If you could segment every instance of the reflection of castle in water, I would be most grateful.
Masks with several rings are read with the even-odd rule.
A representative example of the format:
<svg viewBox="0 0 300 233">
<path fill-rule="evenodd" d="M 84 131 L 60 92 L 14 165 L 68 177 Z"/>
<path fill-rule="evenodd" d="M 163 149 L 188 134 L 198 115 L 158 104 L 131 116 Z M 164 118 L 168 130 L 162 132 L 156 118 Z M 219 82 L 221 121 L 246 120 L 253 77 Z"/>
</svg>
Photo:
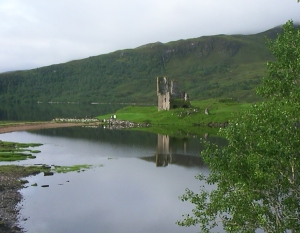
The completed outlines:
<svg viewBox="0 0 300 233">
<path fill-rule="evenodd" d="M 156 155 L 156 166 L 163 166 L 163 167 L 168 165 L 168 163 L 172 163 L 172 154 L 170 150 L 170 143 L 169 136 L 167 135 L 162 135 L 158 134 L 158 141 Z"/>
<path fill-rule="evenodd" d="M 194 152 L 196 151 L 192 152 L 188 151 L 188 139 L 169 138 L 171 137 L 167 135 L 162 135 L 158 134 L 158 140 L 156 154 L 155 156 L 156 160 L 156 166 L 159 167 L 164 167 L 168 165 L 169 164 L 176 164 L 186 166 L 202 166 L 203 162 L 201 158 L 200 157 L 200 151 Z"/>
</svg>

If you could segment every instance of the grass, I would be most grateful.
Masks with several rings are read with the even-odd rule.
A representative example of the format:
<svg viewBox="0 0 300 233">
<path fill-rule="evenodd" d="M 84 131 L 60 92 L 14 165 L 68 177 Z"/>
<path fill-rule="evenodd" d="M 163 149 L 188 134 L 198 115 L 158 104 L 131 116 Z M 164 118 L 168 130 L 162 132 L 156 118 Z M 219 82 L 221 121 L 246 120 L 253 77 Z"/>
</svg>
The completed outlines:
<svg viewBox="0 0 300 233">
<path fill-rule="evenodd" d="M 189 126 L 201 124 L 206 124 L 210 122 L 216 122 L 221 123 L 226 122 L 234 118 L 234 113 L 240 112 L 243 109 L 247 109 L 252 105 L 249 103 L 241 103 L 231 99 L 208 99 L 210 100 L 196 101 L 192 101 L 192 108 L 183 108 L 173 109 L 169 111 L 158 111 L 156 106 L 128 106 L 119 110 L 113 114 L 109 114 L 102 116 L 97 117 L 101 120 L 110 118 L 111 115 L 116 115 L 117 119 L 130 121 L 138 123 L 149 123 L 154 126 L 174 125 L 179 126 Z M 210 114 L 206 115 L 204 112 L 207 107 Z"/>
<path fill-rule="evenodd" d="M 223 99 L 211 99 L 199 101 L 191 101 L 192 108 L 184 108 L 172 109 L 169 111 L 158 111 L 156 106 L 138 106 L 134 105 L 125 107 L 112 114 L 103 115 L 97 118 L 101 120 L 110 118 L 112 115 L 116 115 L 116 119 L 140 123 L 147 123 L 151 124 L 151 127 L 137 128 L 134 129 L 139 130 L 179 137 L 190 135 L 201 135 L 207 133 L 214 135 L 216 135 L 219 129 L 206 127 L 208 123 L 214 122 L 215 123 L 224 123 L 234 119 L 236 113 L 237 113 L 250 108 L 251 104 L 249 103 L 242 103 L 230 98 Z M 204 114 L 207 107 L 209 110 L 209 115 Z"/>
<path fill-rule="evenodd" d="M 0 154 L 0 161 L 9 161 L 9 162 L 13 161 L 17 161 L 29 159 L 33 159 L 37 157 L 30 154 L 22 153 L 15 153 L 11 152 L 13 153 L 7 152 L 9 153 L 3 152 L 1 153 Z"/>
<path fill-rule="evenodd" d="M 30 159 L 36 158 L 36 156 L 33 156 L 32 153 L 38 153 L 41 151 L 37 150 L 32 150 L 28 148 L 33 147 L 41 146 L 43 144 L 37 143 L 24 143 L 10 142 L 0 141 L 0 162 L 3 161 L 16 161 Z"/>
</svg>

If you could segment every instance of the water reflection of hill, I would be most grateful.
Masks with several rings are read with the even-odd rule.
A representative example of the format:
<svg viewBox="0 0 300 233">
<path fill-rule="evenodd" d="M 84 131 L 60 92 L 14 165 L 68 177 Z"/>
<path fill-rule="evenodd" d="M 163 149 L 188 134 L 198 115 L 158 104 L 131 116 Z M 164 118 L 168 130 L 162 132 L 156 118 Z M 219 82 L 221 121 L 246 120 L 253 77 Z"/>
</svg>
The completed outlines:
<svg viewBox="0 0 300 233">
<path fill-rule="evenodd" d="M 67 128 L 44 129 L 35 131 L 31 131 L 31 133 L 49 136 L 70 138 L 87 140 L 89 141 L 100 142 L 118 145 L 128 145 L 145 146 L 155 148 L 157 143 L 157 135 L 152 133 L 143 132 L 130 130 L 106 130 L 100 127 L 95 128 L 79 127 L 69 127 Z"/>
<path fill-rule="evenodd" d="M 157 167 L 164 167 L 170 164 L 175 164 L 187 167 L 191 167 L 195 166 L 200 167 L 205 166 L 200 156 L 200 151 L 204 149 L 200 141 L 200 137 L 193 136 L 195 137 L 178 138 L 165 135 L 151 133 L 147 132 L 130 130 L 108 130 L 100 127 L 96 128 L 76 127 L 72 127 L 68 128 L 63 128 L 45 129 L 33 131 L 30 131 L 30 133 L 54 137 L 59 137 L 79 139 L 102 143 L 107 143 L 113 146 L 128 146 L 142 148 L 146 148 L 153 152 L 154 156 L 144 157 L 142 158 L 143 160 L 155 163 Z M 226 140 L 219 137 L 205 135 L 206 139 L 219 145 L 222 146 L 226 144 Z"/>
<path fill-rule="evenodd" d="M 63 137 L 81 139 L 85 139 L 91 141 L 96 141 L 119 145 L 128 145 L 145 146 L 155 148 L 159 145 L 161 147 L 167 143 L 161 144 L 162 140 L 158 138 L 157 134 L 133 130 L 106 130 L 100 127 L 96 128 L 74 127 L 67 128 L 44 129 L 32 131 L 28 131 L 31 133 L 56 137 Z M 198 155 L 202 148 L 200 141 L 200 137 L 189 137 L 183 138 L 169 137 L 168 135 L 168 142 L 171 146 L 173 153 L 181 154 L 185 154 L 184 150 L 185 151 L 189 151 L 187 152 L 194 155 Z M 213 136 L 206 139 L 219 145 L 226 145 L 226 140 L 222 138 Z"/>
</svg>

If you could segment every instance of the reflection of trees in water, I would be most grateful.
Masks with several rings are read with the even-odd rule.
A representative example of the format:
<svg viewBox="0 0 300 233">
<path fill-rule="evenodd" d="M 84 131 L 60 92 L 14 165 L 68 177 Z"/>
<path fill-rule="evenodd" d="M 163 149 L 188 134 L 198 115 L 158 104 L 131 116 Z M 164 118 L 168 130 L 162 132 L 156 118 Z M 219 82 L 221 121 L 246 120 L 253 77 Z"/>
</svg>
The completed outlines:
<svg viewBox="0 0 300 233">
<path fill-rule="evenodd" d="M 138 131 L 130 130 L 106 130 L 101 127 L 94 128 L 80 127 L 70 127 L 66 128 L 44 129 L 41 130 L 33 131 L 31 133 L 50 136 L 59 137 L 72 138 L 81 139 L 85 139 L 91 141 L 108 143 L 114 145 L 133 145 L 139 147 L 146 147 L 155 148 L 157 143 L 157 138 L 156 134 Z"/>
</svg>

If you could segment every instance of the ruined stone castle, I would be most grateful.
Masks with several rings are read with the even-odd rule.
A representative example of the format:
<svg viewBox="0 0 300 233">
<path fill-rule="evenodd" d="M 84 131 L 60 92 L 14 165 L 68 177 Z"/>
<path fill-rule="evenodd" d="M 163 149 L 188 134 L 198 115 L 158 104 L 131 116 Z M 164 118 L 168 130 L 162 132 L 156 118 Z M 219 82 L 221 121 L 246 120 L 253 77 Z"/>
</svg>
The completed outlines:
<svg viewBox="0 0 300 233">
<path fill-rule="evenodd" d="M 158 111 L 164 110 L 168 110 L 176 108 L 181 108 L 181 107 L 185 108 L 190 107 L 190 103 L 188 94 L 179 90 L 178 86 L 178 82 L 174 80 L 170 80 L 166 77 L 157 77 L 157 86 L 158 106 Z"/>
</svg>

